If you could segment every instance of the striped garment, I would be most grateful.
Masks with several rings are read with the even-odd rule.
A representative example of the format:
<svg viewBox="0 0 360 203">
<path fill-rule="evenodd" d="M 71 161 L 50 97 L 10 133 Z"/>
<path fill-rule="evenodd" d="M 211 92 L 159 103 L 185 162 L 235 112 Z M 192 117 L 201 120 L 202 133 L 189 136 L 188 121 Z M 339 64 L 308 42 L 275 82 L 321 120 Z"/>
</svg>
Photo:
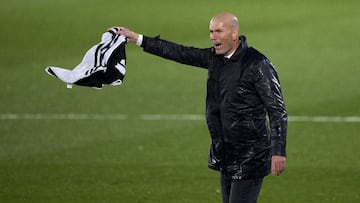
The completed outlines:
<svg viewBox="0 0 360 203">
<path fill-rule="evenodd" d="M 127 40 L 125 36 L 116 34 L 118 28 L 113 28 L 102 34 L 101 42 L 100 42 L 87 51 L 80 64 L 76 66 L 73 70 L 64 69 L 64 68 L 50 66 L 46 67 L 45 71 L 52 76 L 54 76 L 66 83 L 68 88 L 72 88 L 73 85 L 86 86 L 97 88 L 101 89 L 104 85 L 121 85 L 125 76 L 126 68 L 125 70 L 126 60 L 125 47 Z"/>
</svg>

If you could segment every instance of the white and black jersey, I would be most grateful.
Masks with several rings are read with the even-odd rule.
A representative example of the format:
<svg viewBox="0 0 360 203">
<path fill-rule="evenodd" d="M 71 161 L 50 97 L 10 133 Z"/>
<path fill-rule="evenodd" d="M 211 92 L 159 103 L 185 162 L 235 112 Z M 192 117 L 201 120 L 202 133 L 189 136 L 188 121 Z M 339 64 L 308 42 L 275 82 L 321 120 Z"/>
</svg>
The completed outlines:
<svg viewBox="0 0 360 203">
<path fill-rule="evenodd" d="M 69 89 L 73 85 L 86 86 L 98 88 L 101 88 L 105 85 L 121 85 L 123 81 L 126 71 L 125 67 L 126 63 L 126 58 L 125 47 L 127 40 L 125 36 L 116 34 L 118 28 L 113 28 L 102 34 L 101 42 L 100 42 L 87 51 L 80 64 L 75 67 L 74 69 L 70 70 L 58 67 L 49 66 L 45 69 L 47 73 L 58 78 L 67 84 Z"/>
</svg>

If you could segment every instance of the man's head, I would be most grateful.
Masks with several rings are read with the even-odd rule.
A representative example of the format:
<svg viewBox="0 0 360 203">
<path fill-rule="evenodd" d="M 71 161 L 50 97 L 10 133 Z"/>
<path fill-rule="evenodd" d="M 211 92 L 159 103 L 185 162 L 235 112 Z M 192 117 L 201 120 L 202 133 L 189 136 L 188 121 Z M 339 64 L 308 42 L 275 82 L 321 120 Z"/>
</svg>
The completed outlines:
<svg viewBox="0 0 360 203">
<path fill-rule="evenodd" d="M 225 13 L 220 13 L 216 15 L 211 19 L 209 28 L 210 32 L 210 39 L 211 39 L 215 49 L 216 54 L 220 55 L 224 55 L 226 56 L 230 54 L 234 51 L 236 50 L 239 45 L 239 25 L 238 20 L 236 16 L 230 13 L 224 12 Z"/>
</svg>

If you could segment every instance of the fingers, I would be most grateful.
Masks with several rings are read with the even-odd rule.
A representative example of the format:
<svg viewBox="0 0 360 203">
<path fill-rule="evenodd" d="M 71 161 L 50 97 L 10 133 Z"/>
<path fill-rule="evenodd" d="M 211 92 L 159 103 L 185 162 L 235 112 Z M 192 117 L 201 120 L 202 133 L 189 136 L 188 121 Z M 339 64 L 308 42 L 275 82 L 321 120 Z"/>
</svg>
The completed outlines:
<svg viewBox="0 0 360 203">
<path fill-rule="evenodd" d="M 285 170 L 284 167 L 278 164 L 274 164 L 272 167 L 272 175 L 277 176 L 278 176 Z"/>
<path fill-rule="evenodd" d="M 113 29 L 114 29 L 114 28 L 119 30 L 120 28 L 121 27 L 114 26 L 107 29 L 107 31 L 109 31 Z"/>
<path fill-rule="evenodd" d="M 285 167 L 286 157 L 278 156 L 273 156 L 272 159 L 272 175 L 277 176 L 279 176 L 283 171 L 284 173 Z"/>
<path fill-rule="evenodd" d="M 129 30 L 123 27 L 118 26 L 114 26 L 107 29 L 107 31 L 108 31 L 115 28 L 115 29 L 119 30 L 115 33 L 118 34 L 122 34 L 127 31 L 129 31 Z"/>
<path fill-rule="evenodd" d="M 123 34 L 127 32 L 129 32 L 129 30 L 123 27 L 117 27 L 118 29 L 117 34 Z"/>
<path fill-rule="evenodd" d="M 121 35 L 123 35 L 128 38 L 129 41 L 136 42 L 138 38 L 139 34 L 136 33 L 124 27 L 119 26 L 115 26 L 111 28 L 116 28 L 119 30 L 116 33 L 116 34 Z"/>
<path fill-rule="evenodd" d="M 115 28 L 119 31 L 117 31 L 116 34 L 120 34 L 126 30 L 126 28 L 117 26 L 115 26 L 108 28 L 107 32 L 108 31 L 112 29 Z"/>
</svg>

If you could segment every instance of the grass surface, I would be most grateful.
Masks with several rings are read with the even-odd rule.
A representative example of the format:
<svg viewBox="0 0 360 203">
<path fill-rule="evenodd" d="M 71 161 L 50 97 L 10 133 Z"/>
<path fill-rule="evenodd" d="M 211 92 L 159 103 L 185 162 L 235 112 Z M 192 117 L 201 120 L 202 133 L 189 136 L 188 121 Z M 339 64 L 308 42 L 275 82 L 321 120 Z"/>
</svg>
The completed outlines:
<svg viewBox="0 0 360 203">
<path fill-rule="evenodd" d="M 239 16 L 242 34 L 246 35 L 249 43 L 269 57 L 278 70 L 288 110 L 290 116 L 360 116 L 359 62 L 358 57 L 360 49 L 360 18 L 358 1 L 247 1 L 210 2 L 206 1 L 174 1 L 154 0 L 150 2 L 136 1 L 85 1 L 81 0 L 67 1 L 41 0 L 33 1 L 15 0 L 1 3 L 0 12 L 1 71 L 0 78 L 0 114 L 100 114 L 123 114 L 129 117 L 123 120 L 78 120 L 30 119 L 0 119 L 0 202 L 182 202 L 208 203 L 220 201 L 218 173 L 207 169 L 207 158 L 209 138 L 205 121 L 170 120 L 152 121 L 138 119 L 141 114 L 205 114 L 205 97 L 206 71 L 168 61 L 146 54 L 133 44 L 127 46 L 127 74 L 123 85 L 119 87 L 105 87 L 102 91 L 78 86 L 70 90 L 63 84 L 45 73 L 44 68 L 49 65 L 71 68 L 78 64 L 86 50 L 99 41 L 102 32 L 114 25 L 122 25 L 144 34 L 152 36 L 160 34 L 162 38 L 197 47 L 210 47 L 208 24 L 211 16 L 220 11 L 230 11 Z M 258 202 L 315 202 L 359 202 L 360 163 L 358 151 L 360 123 L 334 123 L 290 122 L 288 133 L 288 159 L 286 172 L 280 177 L 267 177 Z"/>
</svg>

